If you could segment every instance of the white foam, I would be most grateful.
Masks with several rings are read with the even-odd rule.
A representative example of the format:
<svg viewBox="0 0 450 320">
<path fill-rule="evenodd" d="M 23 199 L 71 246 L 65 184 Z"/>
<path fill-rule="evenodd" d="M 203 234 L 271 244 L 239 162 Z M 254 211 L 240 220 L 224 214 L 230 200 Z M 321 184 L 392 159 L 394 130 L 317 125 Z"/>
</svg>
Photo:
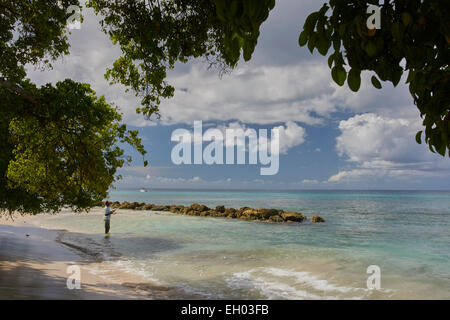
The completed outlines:
<svg viewBox="0 0 450 320">
<path fill-rule="evenodd" d="M 269 299 L 363 299 L 373 292 L 366 288 L 360 288 L 340 286 L 331 283 L 326 280 L 320 279 L 309 272 L 288 270 L 274 267 L 261 267 L 242 272 L 233 273 L 232 277 L 226 277 L 227 285 L 234 290 L 256 290 Z M 296 279 L 293 285 L 287 283 L 287 277 Z M 381 289 L 380 292 L 387 293 L 391 293 L 395 291 L 388 289 Z M 308 288 L 315 291 L 324 292 L 320 296 L 314 292 L 309 292 Z M 264 273 L 273 278 L 264 277 Z M 278 282 L 275 278 L 281 278 Z M 345 294 L 342 298 L 341 294 Z M 300 285 L 301 289 L 297 287 Z"/>
<path fill-rule="evenodd" d="M 335 291 L 343 293 L 355 292 L 356 291 L 365 290 L 362 288 L 357 288 L 338 286 L 330 283 L 326 280 L 322 280 L 312 275 L 308 272 L 298 272 L 284 269 L 276 268 L 270 267 L 272 268 L 262 268 L 263 271 L 270 274 L 281 277 L 294 277 L 297 279 L 297 283 L 309 286 L 316 290 L 325 291 Z"/>
<path fill-rule="evenodd" d="M 332 296 L 324 296 L 324 297 L 316 295 L 305 290 L 301 290 L 285 283 L 280 282 L 270 281 L 261 277 L 254 277 L 252 274 L 258 270 L 252 269 L 246 272 L 234 273 L 232 277 L 227 277 L 227 285 L 234 290 L 257 290 L 262 295 L 270 299 L 338 299 L 338 297 Z"/>
<path fill-rule="evenodd" d="M 116 268 L 124 272 L 134 275 L 136 275 L 142 278 L 147 281 L 162 285 L 162 283 L 158 280 L 160 279 L 155 278 L 153 273 L 147 268 L 145 268 L 145 264 L 134 261 L 134 262 L 126 260 L 118 260 L 111 263 Z"/>
</svg>

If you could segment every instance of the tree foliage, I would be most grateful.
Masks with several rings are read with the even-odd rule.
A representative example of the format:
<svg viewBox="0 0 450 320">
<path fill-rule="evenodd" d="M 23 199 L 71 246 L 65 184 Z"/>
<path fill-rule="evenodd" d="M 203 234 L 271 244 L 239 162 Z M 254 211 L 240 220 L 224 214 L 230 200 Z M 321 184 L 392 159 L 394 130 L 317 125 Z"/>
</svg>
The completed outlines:
<svg viewBox="0 0 450 320">
<path fill-rule="evenodd" d="M 143 154 L 146 154 L 135 131 L 127 130 L 126 126 L 120 123 L 121 117 L 117 110 L 106 103 L 103 97 L 97 98 L 89 85 L 75 82 L 69 79 L 59 82 L 55 86 L 48 84 L 40 88 L 26 79 L 26 63 L 49 68 L 53 60 L 69 52 L 65 28 L 66 24 L 66 7 L 75 1 L 38 1 L 0 1 L 0 102 L 0 211 L 34 213 L 45 211 L 56 211 L 65 206 L 69 206 L 76 210 L 88 209 L 106 197 L 107 190 L 116 178 L 116 170 L 131 159 L 124 157 L 124 151 L 116 145 L 121 142 L 130 144 Z"/>
<path fill-rule="evenodd" d="M 176 62 L 186 63 L 190 58 L 206 57 L 211 63 L 223 68 L 234 67 L 238 62 L 242 48 L 246 61 L 250 59 L 258 40 L 260 24 L 267 19 L 270 10 L 275 4 L 275 0 L 251 0 L 247 1 L 235 0 L 202 0 L 143 1 L 129 0 L 90 0 L 87 5 L 102 17 L 101 24 L 104 32 L 108 34 L 113 42 L 120 45 L 123 54 L 107 71 L 106 76 L 112 83 L 119 82 L 130 88 L 138 95 L 142 96 L 142 107 L 137 110 L 148 117 L 157 112 L 161 99 L 173 97 L 174 88 L 166 82 L 167 71 L 175 66 Z"/>
<path fill-rule="evenodd" d="M 403 0 L 385 1 L 381 8 L 381 29 L 368 29 L 366 23 L 369 16 L 367 9 L 369 4 L 379 5 L 377 1 L 337 0 L 329 0 L 319 11 L 311 13 L 306 20 L 299 38 L 299 46 L 307 46 L 312 53 L 315 49 L 324 56 L 332 49 L 328 60 L 333 80 L 342 87 L 346 81 L 351 90 L 358 91 L 361 83 L 361 72 L 366 70 L 374 73 L 371 80 L 374 87 L 381 89 L 381 81 L 389 81 L 396 87 L 405 71 L 408 73 L 407 81 L 410 92 L 422 116 L 425 129 L 425 140 L 432 152 L 437 152 L 443 156 L 448 152 L 450 157 L 450 71 L 449 67 L 450 57 L 450 6 L 446 1 L 436 0 Z M 422 130 L 415 138 L 421 143 Z"/>
</svg>

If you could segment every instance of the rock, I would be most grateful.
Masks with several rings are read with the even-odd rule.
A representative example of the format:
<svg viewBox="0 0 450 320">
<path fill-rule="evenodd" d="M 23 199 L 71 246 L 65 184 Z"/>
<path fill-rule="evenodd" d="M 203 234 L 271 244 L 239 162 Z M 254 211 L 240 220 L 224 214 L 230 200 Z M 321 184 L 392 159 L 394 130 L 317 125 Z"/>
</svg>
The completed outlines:
<svg viewBox="0 0 450 320">
<path fill-rule="evenodd" d="M 202 216 L 210 216 L 212 211 L 213 210 L 208 210 L 206 211 L 199 211 L 199 215 Z"/>
<path fill-rule="evenodd" d="M 201 211 L 199 212 L 210 210 L 207 206 L 198 204 L 199 203 L 195 203 L 189 207 L 192 208 L 190 209 L 197 211 Z"/>
<path fill-rule="evenodd" d="M 174 205 L 169 207 L 170 211 L 170 212 L 175 213 L 183 213 L 185 208 L 185 207 L 181 205 L 182 206 L 178 206 Z"/>
<path fill-rule="evenodd" d="M 225 212 L 217 212 L 217 217 L 228 217 L 228 214 Z"/>
<path fill-rule="evenodd" d="M 224 212 L 228 214 L 236 213 L 236 209 L 232 208 L 226 208 Z"/>
<path fill-rule="evenodd" d="M 170 207 L 166 205 L 154 205 L 151 210 L 156 211 L 170 211 Z"/>
<path fill-rule="evenodd" d="M 142 207 L 143 209 L 144 210 L 152 210 L 155 205 L 153 204 L 146 204 Z"/>
<path fill-rule="evenodd" d="M 145 210 L 144 207 L 145 209 L 146 203 L 140 203 L 138 207 L 135 208 L 135 210 Z"/>
<path fill-rule="evenodd" d="M 216 217 L 218 217 L 220 213 L 215 210 L 211 209 L 207 211 L 205 211 L 209 213 L 209 216 Z"/>
<path fill-rule="evenodd" d="M 262 209 L 257 209 L 258 213 L 260 214 L 263 219 L 268 219 L 272 216 L 276 216 L 279 215 L 279 210 L 273 209 L 266 209 L 260 208 Z"/>
<path fill-rule="evenodd" d="M 126 208 L 127 209 L 131 209 L 133 210 L 137 208 L 138 206 L 139 208 L 141 204 L 137 202 L 131 202 L 133 203 L 129 203 Z"/>
<path fill-rule="evenodd" d="M 187 209 L 186 215 L 195 216 L 199 216 L 200 214 L 200 212 L 195 210 L 189 209 L 188 211 Z"/>
<path fill-rule="evenodd" d="M 126 201 L 122 203 L 116 201 L 111 204 L 111 208 L 125 209 L 140 210 L 169 211 L 173 213 L 182 214 L 193 216 L 206 216 L 217 217 L 238 218 L 246 220 L 256 220 L 266 222 L 284 222 L 288 223 L 297 222 L 302 222 L 308 218 L 304 216 L 299 212 L 284 212 L 283 210 L 262 208 L 256 209 L 248 207 L 243 207 L 237 210 L 233 208 L 226 208 L 222 205 L 216 206 L 216 209 L 211 209 L 204 205 L 195 203 L 188 207 L 181 205 L 159 205 L 133 202 L 131 203 Z M 326 222 L 323 218 L 319 216 L 313 216 L 310 222 Z"/>
<path fill-rule="evenodd" d="M 257 211 L 259 210 L 253 209 L 246 209 L 246 210 L 242 212 L 241 218 L 243 217 L 252 220 L 256 220 L 261 219 L 262 216 L 260 212 Z"/>
<path fill-rule="evenodd" d="M 122 203 L 118 208 L 119 209 L 127 209 L 129 204 L 130 204 L 130 203 L 126 201 Z"/>
<path fill-rule="evenodd" d="M 284 221 L 282 217 L 278 215 L 274 215 L 270 217 L 269 220 L 269 221 L 274 222 L 280 223 Z"/>
<path fill-rule="evenodd" d="M 306 219 L 301 213 L 293 212 L 283 212 L 281 215 L 284 221 L 302 222 Z"/>
<path fill-rule="evenodd" d="M 233 208 L 226 208 L 224 213 L 226 217 L 231 218 L 236 218 L 236 210 Z"/>
<path fill-rule="evenodd" d="M 228 215 L 225 211 L 225 210 L 222 212 L 215 210 L 210 210 L 211 214 L 210 215 L 214 217 L 227 217 Z"/>
<path fill-rule="evenodd" d="M 111 208 L 115 209 L 120 207 L 121 203 L 120 205 L 120 202 L 116 201 L 111 204 Z"/>
<path fill-rule="evenodd" d="M 312 216 L 311 221 L 311 222 L 316 223 L 325 222 L 325 221 L 322 217 L 318 216 Z"/>
</svg>

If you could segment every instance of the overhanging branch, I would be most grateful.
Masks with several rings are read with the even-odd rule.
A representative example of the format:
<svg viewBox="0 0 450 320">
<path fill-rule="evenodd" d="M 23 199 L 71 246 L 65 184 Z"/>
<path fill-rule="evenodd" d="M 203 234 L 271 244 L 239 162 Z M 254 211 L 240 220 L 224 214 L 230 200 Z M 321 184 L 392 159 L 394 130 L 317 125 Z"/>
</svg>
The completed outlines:
<svg viewBox="0 0 450 320">
<path fill-rule="evenodd" d="M 0 86 L 5 88 L 21 96 L 34 104 L 38 104 L 39 102 L 38 98 L 22 88 L 16 85 L 11 83 L 3 78 L 0 78 Z"/>
</svg>

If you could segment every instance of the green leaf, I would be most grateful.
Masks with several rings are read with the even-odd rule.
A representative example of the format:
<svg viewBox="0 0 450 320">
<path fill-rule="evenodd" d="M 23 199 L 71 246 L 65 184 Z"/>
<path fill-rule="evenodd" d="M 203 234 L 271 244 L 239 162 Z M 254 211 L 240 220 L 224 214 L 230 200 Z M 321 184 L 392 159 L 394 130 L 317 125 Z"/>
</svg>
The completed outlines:
<svg viewBox="0 0 450 320">
<path fill-rule="evenodd" d="M 405 26 L 407 26 L 412 23 L 412 18 L 411 14 L 410 14 L 407 12 L 403 12 L 402 15 L 402 21 Z"/>
<path fill-rule="evenodd" d="M 417 143 L 419 144 L 423 143 L 421 141 L 422 131 L 420 131 L 417 133 L 415 138 Z"/>
<path fill-rule="evenodd" d="M 378 89 L 381 89 L 382 87 L 381 83 L 380 82 L 377 78 L 376 76 L 372 76 L 371 81 L 374 87 Z"/>
<path fill-rule="evenodd" d="M 345 82 L 346 78 L 346 73 L 345 69 L 341 66 L 334 66 L 332 70 L 332 77 L 335 82 L 340 86 L 343 86 Z"/>
<path fill-rule="evenodd" d="M 249 61 L 251 58 L 255 48 L 249 41 L 245 41 L 244 43 L 243 50 L 243 56 L 245 61 Z"/>
<path fill-rule="evenodd" d="M 325 56 L 328 52 L 328 51 L 331 46 L 331 42 L 329 41 L 324 37 L 320 37 L 318 42 L 317 44 L 317 48 L 320 54 Z"/>
<path fill-rule="evenodd" d="M 304 31 L 309 35 L 313 32 L 319 16 L 319 12 L 312 12 L 307 18 L 304 25 Z"/>
<path fill-rule="evenodd" d="M 352 91 L 356 92 L 359 90 L 361 83 L 361 71 L 353 68 L 349 72 L 347 81 L 349 86 Z"/>
<path fill-rule="evenodd" d="M 373 57 L 374 56 L 377 54 L 377 46 L 375 42 L 373 41 L 369 41 L 365 47 L 365 50 L 369 56 Z"/>
<path fill-rule="evenodd" d="M 308 40 L 308 34 L 304 31 L 302 31 L 299 37 L 298 43 L 299 41 L 299 46 L 301 47 L 305 46 Z"/>
<path fill-rule="evenodd" d="M 341 44 L 341 40 L 337 37 L 336 36 L 333 40 L 333 47 L 335 51 L 339 51 L 340 49 Z"/>
<path fill-rule="evenodd" d="M 308 42 L 308 48 L 311 53 L 313 53 L 313 51 L 316 45 L 317 38 L 316 34 L 313 34 L 310 38 Z"/>
<path fill-rule="evenodd" d="M 333 63 L 334 59 L 334 52 L 333 55 L 332 53 L 328 59 L 328 62 L 329 68 L 332 68 Z"/>
<path fill-rule="evenodd" d="M 404 27 L 401 22 L 397 22 L 393 24 L 391 30 L 393 36 L 396 41 L 402 41 L 403 35 Z"/>
</svg>

